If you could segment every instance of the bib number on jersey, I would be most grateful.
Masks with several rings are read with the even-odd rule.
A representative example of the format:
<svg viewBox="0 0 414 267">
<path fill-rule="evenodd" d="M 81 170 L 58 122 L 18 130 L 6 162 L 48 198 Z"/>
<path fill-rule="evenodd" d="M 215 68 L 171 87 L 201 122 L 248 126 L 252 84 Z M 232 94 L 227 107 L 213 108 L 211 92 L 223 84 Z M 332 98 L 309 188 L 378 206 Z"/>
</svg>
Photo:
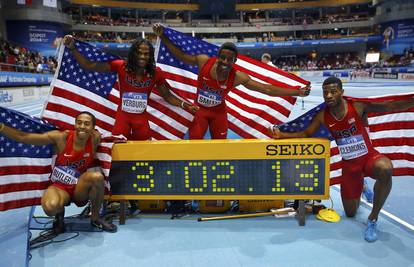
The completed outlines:
<svg viewBox="0 0 414 267">
<path fill-rule="evenodd" d="M 134 113 L 139 114 L 137 113 L 142 113 L 146 110 L 147 106 L 147 94 L 145 93 L 125 92 L 122 96 L 122 110 L 129 113 Z"/>
<path fill-rule="evenodd" d="M 70 167 L 66 166 L 55 166 L 52 172 L 51 179 L 54 182 L 58 182 L 64 184 L 72 185 L 76 185 L 78 182 L 78 178 L 80 177 L 80 173 L 74 169 Z"/>
<path fill-rule="evenodd" d="M 368 153 L 368 148 L 362 135 L 355 135 L 357 136 L 353 136 L 337 140 L 337 144 L 341 155 L 344 160 L 348 160 L 360 157 Z"/>
<path fill-rule="evenodd" d="M 200 90 L 197 101 L 199 104 L 205 107 L 212 107 L 220 105 L 222 102 L 222 97 L 218 94 L 213 92 L 203 91 L 205 90 Z"/>
</svg>

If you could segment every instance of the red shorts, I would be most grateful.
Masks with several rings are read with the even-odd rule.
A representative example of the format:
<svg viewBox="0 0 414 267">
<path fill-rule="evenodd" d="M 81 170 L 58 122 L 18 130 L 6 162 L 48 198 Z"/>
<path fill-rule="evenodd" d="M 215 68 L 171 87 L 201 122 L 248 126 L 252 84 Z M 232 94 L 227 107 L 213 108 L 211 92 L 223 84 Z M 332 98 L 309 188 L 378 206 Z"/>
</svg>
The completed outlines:
<svg viewBox="0 0 414 267">
<path fill-rule="evenodd" d="M 375 150 L 371 150 L 368 154 L 356 159 L 350 160 L 343 160 L 342 164 L 341 189 L 341 197 L 348 199 L 359 199 L 363 190 L 363 180 L 366 175 L 374 179 L 373 174 L 374 163 L 382 157 L 387 157 Z"/>
<path fill-rule="evenodd" d="M 149 140 L 151 136 L 150 128 L 148 120 L 148 115 L 146 111 L 140 114 L 128 113 L 118 109 L 115 119 L 115 123 L 112 132 L 113 135 L 118 135 L 122 134 L 127 138 L 131 140 Z"/>
<path fill-rule="evenodd" d="M 58 182 L 53 182 L 52 184 L 53 186 L 62 190 L 68 193 L 70 197 L 71 202 L 75 203 L 78 207 L 82 207 L 86 205 L 88 202 L 88 200 L 82 201 L 74 201 L 73 198 L 76 185 L 71 185 L 65 184 Z M 70 204 L 69 202 L 68 206 Z"/>
<path fill-rule="evenodd" d="M 218 106 L 220 107 L 207 108 L 201 107 L 196 113 L 191 126 L 189 130 L 189 139 L 203 139 L 208 127 L 211 135 L 211 139 L 226 139 L 227 137 L 228 123 L 226 106 Z"/>
</svg>

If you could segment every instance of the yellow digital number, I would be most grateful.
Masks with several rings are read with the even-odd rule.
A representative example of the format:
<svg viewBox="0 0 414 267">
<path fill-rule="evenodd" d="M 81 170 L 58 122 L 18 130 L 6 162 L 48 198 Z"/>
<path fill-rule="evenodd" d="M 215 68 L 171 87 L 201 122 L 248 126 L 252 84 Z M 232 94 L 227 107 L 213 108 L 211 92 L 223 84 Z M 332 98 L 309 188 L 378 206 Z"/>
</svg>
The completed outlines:
<svg viewBox="0 0 414 267">
<path fill-rule="evenodd" d="M 203 163 L 199 161 L 195 161 L 193 162 L 189 162 L 184 168 L 184 174 L 185 188 L 189 189 L 191 193 L 202 193 L 205 187 L 206 189 L 207 187 L 207 167 L 202 164 Z M 190 184 L 190 169 L 192 170 L 197 169 L 201 169 L 202 179 L 202 186 L 200 187 L 191 187 Z"/>
<path fill-rule="evenodd" d="M 212 166 L 211 167 L 213 171 L 219 169 L 220 169 L 221 173 L 216 175 L 214 179 L 212 179 L 212 190 L 213 192 L 217 192 L 224 193 L 222 192 L 230 193 L 235 192 L 235 188 L 233 187 L 218 187 L 217 184 L 220 183 L 219 179 L 225 180 L 229 180 L 232 175 L 234 175 L 234 166 L 232 165 L 227 161 L 220 161 L 218 162 L 217 162 Z"/>
<path fill-rule="evenodd" d="M 313 171 L 310 173 L 301 173 L 299 174 L 300 182 L 295 182 L 295 185 L 300 191 L 305 192 L 313 192 L 316 186 L 317 188 L 319 184 L 318 173 L 319 175 L 319 167 L 315 162 L 314 160 L 300 160 L 299 164 L 296 164 L 295 167 L 296 169 L 300 169 L 301 166 L 308 166 L 313 167 Z"/>
<path fill-rule="evenodd" d="M 276 161 L 275 163 L 271 165 L 273 171 L 274 169 L 275 173 L 275 180 L 274 187 L 272 187 L 272 192 L 286 192 L 286 188 L 281 186 L 281 166 L 280 161 Z"/>
<path fill-rule="evenodd" d="M 152 177 L 154 173 L 154 167 L 150 165 L 148 164 L 150 163 L 143 161 L 139 161 L 141 162 L 136 162 L 134 166 L 131 167 L 132 171 L 136 172 L 137 173 L 136 177 L 137 181 L 133 185 L 134 188 L 136 188 L 137 192 L 150 192 L 152 188 L 154 188 L 155 184 L 154 183 L 154 179 L 152 179 Z M 138 184 L 142 184 L 145 180 L 148 180 L 148 187 L 143 187 Z"/>
</svg>

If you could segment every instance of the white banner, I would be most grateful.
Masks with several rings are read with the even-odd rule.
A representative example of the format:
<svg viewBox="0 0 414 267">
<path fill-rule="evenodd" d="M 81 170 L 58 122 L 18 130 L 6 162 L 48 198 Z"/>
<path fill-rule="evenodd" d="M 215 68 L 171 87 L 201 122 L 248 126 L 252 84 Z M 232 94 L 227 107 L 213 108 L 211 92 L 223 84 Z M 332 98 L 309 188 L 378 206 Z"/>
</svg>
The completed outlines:
<svg viewBox="0 0 414 267">
<path fill-rule="evenodd" d="M 57 8 L 57 0 L 43 0 L 43 5 L 46 6 L 50 7 Z"/>
</svg>

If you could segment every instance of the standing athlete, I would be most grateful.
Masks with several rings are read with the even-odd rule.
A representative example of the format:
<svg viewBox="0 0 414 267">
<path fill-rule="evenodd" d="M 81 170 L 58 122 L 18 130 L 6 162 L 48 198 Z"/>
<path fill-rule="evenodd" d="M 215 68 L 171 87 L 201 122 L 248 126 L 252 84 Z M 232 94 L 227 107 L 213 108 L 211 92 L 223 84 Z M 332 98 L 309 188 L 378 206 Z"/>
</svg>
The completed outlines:
<svg viewBox="0 0 414 267">
<path fill-rule="evenodd" d="M 171 53 L 186 64 L 197 65 L 199 69 L 197 87 L 197 94 L 195 104 L 199 107 L 189 131 L 189 139 L 203 139 L 208 127 L 209 127 L 212 139 L 227 139 L 228 124 L 225 97 L 231 90 L 239 85 L 242 85 L 251 90 L 256 91 L 273 96 L 307 96 L 310 92 L 310 87 L 308 86 L 294 90 L 290 90 L 272 85 L 260 83 L 253 80 L 245 73 L 235 70 L 233 66 L 237 58 L 238 52 L 236 46 L 232 43 L 225 43 L 219 48 L 218 57 L 210 57 L 204 54 L 196 55 L 190 55 L 185 53 L 178 48 L 163 34 L 165 28 L 160 24 L 154 24 L 153 29 L 154 33 L 159 36 Z"/>
<path fill-rule="evenodd" d="M 303 132 L 291 133 L 282 132 L 276 127 L 271 127 L 270 131 L 274 138 L 296 138 L 311 137 L 319 128 L 322 125 L 326 126 L 335 140 L 342 158 L 341 197 L 345 212 L 348 217 L 354 217 L 360 204 L 360 199 L 363 188 L 363 182 L 364 176 L 369 176 L 376 180 L 374 187 L 374 192 L 373 207 L 368 217 L 367 226 L 365 233 L 365 240 L 369 242 L 373 242 L 377 240 L 378 236 L 377 231 L 377 223 L 378 215 L 386 200 L 390 192 L 392 185 L 392 175 L 393 167 L 389 158 L 375 150 L 372 144 L 366 129 L 368 124 L 367 117 L 367 113 L 372 112 L 402 111 L 414 107 L 414 99 L 395 101 L 390 101 L 379 103 L 351 101 L 343 98 L 343 91 L 341 79 L 334 77 L 329 77 L 323 83 L 322 87 L 324 100 L 327 105 L 327 107 L 319 112 L 308 127 Z"/>
<path fill-rule="evenodd" d="M 130 47 L 127 60 L 115 60 L 108 62 L 93 62 L 84 57 L 76 48 L 75 43 L 75 39 L 69 35 L 65 35 L 63 42 L 69 49 L 81 67 L 88 71 L 105 72 L 117 72 L 119 81 L 121 103 L 118 108 L 113 129 L 112 134 L 117 135 L 121 134 L 132 140 L 147 140 L 151 138 L 149 122 L 149 116 L 147 112 L 147 104 L 150 94 L 154 87 L 158 89 L 164 99 L 172 105 L 181 107 L 195 114 L 198 107 L 181 100 L 172 94 L 165 79 L 164 72 L 155 65 L 154 53 L 154 49 L 151 43 L 144 39 L 137 39 Z"/>
</svg>

